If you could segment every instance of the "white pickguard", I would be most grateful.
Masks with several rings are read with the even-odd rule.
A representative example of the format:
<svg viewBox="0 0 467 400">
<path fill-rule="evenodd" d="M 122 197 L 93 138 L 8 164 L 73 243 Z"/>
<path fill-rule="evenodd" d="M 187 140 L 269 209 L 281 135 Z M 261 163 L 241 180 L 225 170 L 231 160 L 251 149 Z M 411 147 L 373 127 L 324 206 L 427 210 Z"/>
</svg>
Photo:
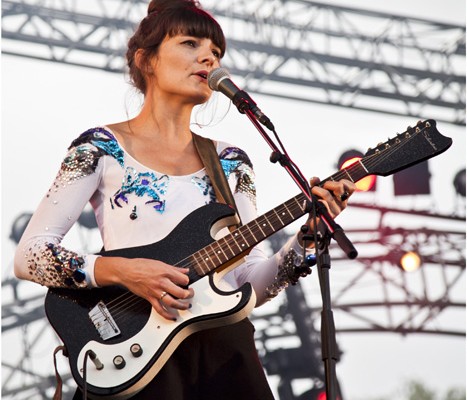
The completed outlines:
<svg viewBox="0 0 467 400">
<path fill-rule="evenodd" d="M 179 311 L 178 321 L 168 321 L 152 309 L 148 322 L 143 329 L 127 341 L 115 344 L 108 344 L 90 341 L 83 347 L 77 359 L 77 365 L 81 375 L 86 350 L 93 350 L 104 365 L 104 369 L 98 370 L 89 359 L 87 363 L 87 383 L 100 388 L 109 388 L 116 387 L 134 379 L 151 360 L 171 333 L 179 326 L 197 317 L 213 315 L 214 318 L 207 321 L 188 323 L 172 340 L 144 377 L 135 382 L 130 388 L 120 393 L 112 395 L 112 398 L 124 399 L 133 395 L 144 387 L 158 372 L 182 340 L 190 334 L 202 329 L 223 325 L 227 322 L 234 323 L 248 316 L 254 306 L 256 300 L 253 292 L 247 306 L 235 314 L 231 314 L 227 317 L 215 318 L 216 314 L 223 313 L 235 308 L 242 301 L 242 292 L 237 292 L 226 295 L 216 293 L 211 287 L 209 278 L 205 277 L 192 284 L 195 294 L 192 300 L 192 307 L 186 311 Z M 137 342 L 143 348 L 143 355 L 134 358 L 130 351 L 130 347 Z M 118 355 L 123 356 L 126 362 L 126 366 L 119 370 L 113 364 L 113 358 Z M 217 280 L 219 274 L 215 273 Z M 89 392 L 89 396 L 95 398 Z"/>
</svg>

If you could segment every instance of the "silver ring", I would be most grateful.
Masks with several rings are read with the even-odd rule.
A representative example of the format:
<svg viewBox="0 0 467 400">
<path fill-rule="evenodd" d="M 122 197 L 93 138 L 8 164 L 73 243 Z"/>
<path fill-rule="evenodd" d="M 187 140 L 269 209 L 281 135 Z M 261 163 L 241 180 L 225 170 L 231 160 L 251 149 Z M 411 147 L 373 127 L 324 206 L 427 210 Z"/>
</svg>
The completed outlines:
<svg viewBox="0 0 467 400">
<path fill-rule="evenodd" d="M 343 201 L 347 200 L 350 196 L 350 193 L 348 191 L 344 191 L 344 193 L 340 196 L 340 200 Z"/>
<path fill-rule="evenodd" d="M 160 296 L 159 300 L 162 301 L 162 300 L 168 293 L 165 291 L 163 291 Z"/>
</svg>

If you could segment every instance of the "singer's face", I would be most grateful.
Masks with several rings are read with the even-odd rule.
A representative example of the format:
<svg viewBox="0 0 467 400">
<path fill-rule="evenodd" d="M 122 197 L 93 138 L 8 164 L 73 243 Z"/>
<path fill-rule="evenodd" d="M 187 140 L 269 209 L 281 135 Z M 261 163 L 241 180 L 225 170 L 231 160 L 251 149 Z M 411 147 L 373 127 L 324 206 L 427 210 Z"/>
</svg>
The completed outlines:
<svg viewBox="0 0 467 400">
<path fill-rule="evenodd" d="M 207 78 L 208 73 L 213 69 L 219 67 L 220 57 L 220 50 L 210 39 L 193 37 L 184 35 L 178 35 L 171 37 L 166 37 L 160 46 L 158 53 L 151 62 L 152 72 L 149 77 L 149 87 L 158 98 L 165 98 L 176 99 L 187 104 L 201 104 L 209 100 L 212 92 L 208 85 Z"/>
</svg>

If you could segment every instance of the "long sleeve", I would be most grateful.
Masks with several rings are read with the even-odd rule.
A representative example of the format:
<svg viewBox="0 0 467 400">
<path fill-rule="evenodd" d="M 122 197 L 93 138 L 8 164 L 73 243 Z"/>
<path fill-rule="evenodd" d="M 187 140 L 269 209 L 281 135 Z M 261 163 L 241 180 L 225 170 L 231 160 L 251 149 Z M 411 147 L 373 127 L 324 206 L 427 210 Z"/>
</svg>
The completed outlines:
<svg viewBox="0 0 467 400">
<path fill-rule="evenodd" d="M 167 236 L 181 220 L 195 209 L 216 200 L 204 170 L 185 176 L 169 176 L 150 170 L 126 153 L 107 128 L 94 128 L 81 135 L 72 144 L 49 191 L 40 203 L 20 241 L 15 256 L 15 273 L 20 278 L 30 280 L 46 286 L 81 288 L 96 286 L 94 275 L 94 265 L 97 255 L 86 254 L 64 247 L 62 241 L 69 230 L 78 219 L 85 205 L 90 201 L 93 206 L 103 243 L 107 250 L 130 247 L 157 242 Z M 253 249 L 243 264 L 228 274 L 224 280 L 235 288 L 246 282 L 251 282 L 257 296 L 257 305 L 261 304 L 287 286 L 287 281 L 280 278 L 283 267 L 288 265 L 291 254 L 297 254 L 301 251 L 295 236 L 275 255 L 267 257 L 260 244 Z M 256 193 L 253 168 L 248 157 L 242 150 L 224 143 L 219 143 L 219 155 L 222 167 L 229 181 L 243 224 L 257 218 Z"/>
<path fill-rule="evenodd" d="M 66 248 L 61 245 L 62 240 L 79 217 L 83 209 L 95 193 L 100 181 L 102 166 L 106 152 L 85 140 L 81 140 L 87 135 L 83 134 L 81 139 L 73 142 L 61 165 L 60 169 L 48 192 L 43 198 L 31 219 L 17 247 L 14 263 L 16 277 L 33 281 L 43 285 L 54 287 L 71 287 L 82 288 L 95 286 L 93 269 L 96 256 L 91 254 L 84 254 Z M 107 141 L 104 134 L 101 142 Z M 97 133 L 94 137 L 101 134 Z"/>
</svg>

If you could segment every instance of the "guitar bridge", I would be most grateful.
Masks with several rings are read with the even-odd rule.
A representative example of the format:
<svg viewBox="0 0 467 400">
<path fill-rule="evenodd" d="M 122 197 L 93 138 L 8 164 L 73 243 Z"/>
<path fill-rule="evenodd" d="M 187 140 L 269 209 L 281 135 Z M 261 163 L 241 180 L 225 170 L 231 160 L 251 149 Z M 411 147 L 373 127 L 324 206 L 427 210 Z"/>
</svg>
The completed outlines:
<svg viewBox="0 0 467 400">
<path fill-rule="evenodd" d="M 107 340 L 120 334 L 121 332 L 113 318 L 110 313 L 107 307 L 103 301 L 99 301 L 96 306 L 92 308 L 88 314 L 90 318 L 100 335 L 103 340 Z"/>
</svg>

